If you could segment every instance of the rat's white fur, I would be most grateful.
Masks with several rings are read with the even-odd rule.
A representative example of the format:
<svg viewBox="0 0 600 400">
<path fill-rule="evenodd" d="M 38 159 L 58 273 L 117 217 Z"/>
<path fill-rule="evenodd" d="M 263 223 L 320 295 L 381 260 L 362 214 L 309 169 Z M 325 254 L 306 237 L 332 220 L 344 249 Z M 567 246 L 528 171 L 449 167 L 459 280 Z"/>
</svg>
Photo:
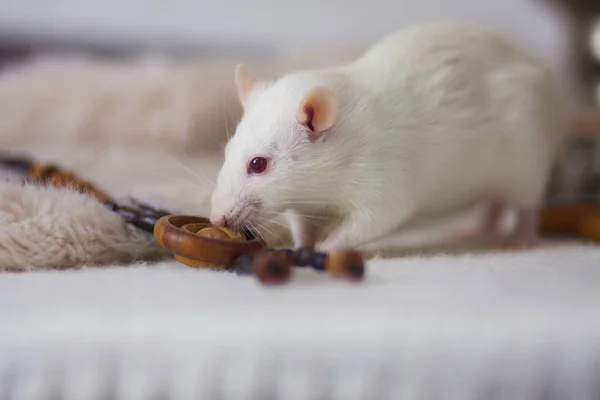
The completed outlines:
<svg viewBox="0 0 600 400">
<path fill-rule="evenodd" d="M 212 220 L 218 224 L 224 216 L 234 224 L 256 224 L 286 209 L 291 211 L 297 245 L 313 245 L 317 235 L 326 232 L 333 225 L 323 223 L 324 218 L 335 217 L 339 223 L 320 245 L 327 250 L 359 245 L 387 234 L 410 221 L 450 212 L 483 200 L 518 209 L 525 229 L 535 229 L 538 221 L 528 221 L 541 200 L 551 165 L 566 133 L 567 113 L 552 72 L 538 60 L 522 52 L 499 36 L 475 26 L 459 23 L 430 23 L 406 28 L 380 41 L 355 62 L 340 67 L 289 74 L 276 81 L 257 84 L 244 103 L 245 113 L 232 140 L 227 145 L 225 162 L 219 175 L 212 202 Z M 337 123 L 315 144 L 308 139 L 308 128 L 297 124 L 295 116 L 299 105 L 308 91 L 317 86 L 329 88 L 338 96 L 340 107 Z M 246 164 L 251 158 L 260 155 L 272 158 L 270 170 L 265 175 L 247 176 Z"/>
</svg>

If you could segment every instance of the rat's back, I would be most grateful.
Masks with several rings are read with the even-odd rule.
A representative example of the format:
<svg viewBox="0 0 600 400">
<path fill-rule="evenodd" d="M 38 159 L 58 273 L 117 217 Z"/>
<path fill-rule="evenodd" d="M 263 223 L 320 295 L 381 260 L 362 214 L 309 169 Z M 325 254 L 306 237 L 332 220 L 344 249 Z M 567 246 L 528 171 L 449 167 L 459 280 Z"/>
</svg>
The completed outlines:
<svg viewBox="0 0 600 400">
<path fill-rule="evenodd" d="M 241 225 L 288 208 L 293 213 L 295 243 L 302 247 L 311 247 L 318 236 L 330 230 L 326 223 L 335 219 L 335 225 L 321 246 L 327 250 L 353 247 L 387 234 L 411 220 L 443 213 L 484 201 L 520 210 L 517 236 L 531 239 L 531 229 L 537 227 L 534 211 L 543 195 L 549 172 L 567 128 L 567 115 L 555 78 L 549 68 L 500 37 L 475 26 L 457 23 L 433 23 L 406 28 L 381 40 L 356 61 L 345 66 L 290 74 L 274 82 L 257 84 L 239 68 L 236 78 L 245 109 L 244 116 L 227 148 L 226 162 L 220 173 L 213 199 L 213 220 Z M 252 170 L 255 158 L 265 168 Z"/>
<path fill-rule="evenodd" d="M 436 212 L 440 209 L 458 207 L 475 198 L 493 196 L 503 202 L 519 205 L 536 203 L 542 195 L 549 171 L 567 130 L 567 115 L 555 77 L 551 70 L 534 57 L 521 50 L 500 36 L 475 25 L 450 22 L 417 25 L 400 30 L 377 43 L 347 69 L 363 94 L 370 121 L 377 125 L 364 132 L 386 146 L 384 153 L 397 158 L 408 175 L 402 182 L 410 182 L 415 197 L 414 202 L 423 213 Z M 390 174 L 398 174 L 397 169 L 390 167 Z"/>
</svg>

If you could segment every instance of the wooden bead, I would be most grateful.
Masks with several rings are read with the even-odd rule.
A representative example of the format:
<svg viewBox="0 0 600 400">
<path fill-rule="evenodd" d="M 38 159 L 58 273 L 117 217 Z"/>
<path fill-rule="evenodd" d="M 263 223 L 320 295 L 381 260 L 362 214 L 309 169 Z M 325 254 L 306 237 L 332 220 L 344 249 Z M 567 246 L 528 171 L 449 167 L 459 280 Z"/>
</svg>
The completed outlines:
<svg viewBox="0 0 600 400">
<path fill-rule="evenodd" d="M 291 260 L 288 253 L 281 251 L 266 251 L 256 256 L 254 260 L 254 273 L 263 284 L 283 284 L 290 278 L 291 272 Z"/>
<path fill-rule="evenodd" d="M 578 231 L 579 235 L 588 240 L 596 241 L 596 242 L 600 241 L 600 215 L 590 215 L 581 220 L 578 225 Z"/>
<path fill-rule="evenodd" d="M 543 208 L 540 213 L 540 233 L 544 235 L 569 234 L 578 234 L 578 225 L 580 221 L 584 220 L 589 216 L 600 215 L 600 204 L 596 203 L 574 202 L 567 202 L 563 204 L 548 205 Z"/>
<path fill-rule="evenodd" d="M 254 272 L 254 256 L 249 254 L 240 254 L 235 260 L 233 264 L 232 268 L 236 273 L 238 275 L 252 275 Z"/>
<path fill-rule="evenodd" d="M 353 280 L 362 280 L 364 276 L 364 263 L 362 255 L 358 252 L 353 250 L 348 250 L 346 251 L 341 251 L 329 253 L 328 257 L 325 263 L 326 270 L 333 275 L 340 276 Z"/>
</svg>

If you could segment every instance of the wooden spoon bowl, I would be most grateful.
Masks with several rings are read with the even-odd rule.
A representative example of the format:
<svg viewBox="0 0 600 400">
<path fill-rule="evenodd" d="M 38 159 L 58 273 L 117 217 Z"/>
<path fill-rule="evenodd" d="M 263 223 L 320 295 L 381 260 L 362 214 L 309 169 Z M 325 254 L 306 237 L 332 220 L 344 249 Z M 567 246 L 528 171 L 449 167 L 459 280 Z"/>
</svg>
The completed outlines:
<svg viewBox="0 0 600 400">
<path fill-rule="evenodd" d="M 265 243 L 257 238 L 223 228 L 212 225 L 208 218 L 184 215 L 168 215 L 158 220 L 154 228 L 154 235 L 159 245 L 172 252 L 177 260 L 191 267 L 218 269 L 230 269 L 235 259 L 241 254 L 256 254 L 265 248 Z"/>
</svg>

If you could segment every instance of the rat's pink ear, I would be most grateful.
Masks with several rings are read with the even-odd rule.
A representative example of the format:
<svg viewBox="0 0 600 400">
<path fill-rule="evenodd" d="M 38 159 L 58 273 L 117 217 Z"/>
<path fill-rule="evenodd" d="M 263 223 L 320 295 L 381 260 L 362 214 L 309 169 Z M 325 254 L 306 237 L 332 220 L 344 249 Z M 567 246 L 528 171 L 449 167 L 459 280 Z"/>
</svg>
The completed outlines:
<svg viewBox="0 0 600 400">
<path fill-rule="evenodd" d="M 238 64 L 235 70 L 235 82 L 239 99 L 242 105 L 246 102 L 248 95 L 256 85 L 256 82 L 248 72 L 246 68 L 243 64 Z"/>
<path fill-rule="evenodd" d="M 318 140 L 323 132 L 331 128 L 337 119 L 338 113 L 338 101 L 336 96 L 330 89 L 323 87 L 315 87 L 307 93 L 301 102 L 296 116 L 298 123 L 309 128 L 311 132 L 309 136 L 311 141 Z"/>
</svg>

